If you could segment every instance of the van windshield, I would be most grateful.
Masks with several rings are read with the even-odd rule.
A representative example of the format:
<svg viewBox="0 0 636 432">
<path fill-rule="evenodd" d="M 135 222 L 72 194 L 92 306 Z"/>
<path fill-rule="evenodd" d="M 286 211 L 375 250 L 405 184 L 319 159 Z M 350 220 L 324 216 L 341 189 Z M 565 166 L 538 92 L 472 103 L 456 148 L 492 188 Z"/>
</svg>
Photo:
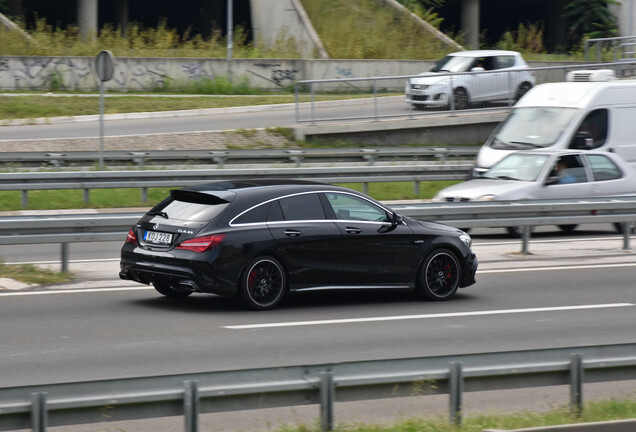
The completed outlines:
<svg viewBox="0 0 636 432">
<path fill-rule="evenodd" d="M 557 141 L 578 110 L 574 108 L 554 107 L 525 107 L 513 109 L 509 117 L 497 127 L 495 133 L 491 136 L 486 144 L 492 148 L 501 149 L 525 149 L 549 147 Z"/>
</svg>

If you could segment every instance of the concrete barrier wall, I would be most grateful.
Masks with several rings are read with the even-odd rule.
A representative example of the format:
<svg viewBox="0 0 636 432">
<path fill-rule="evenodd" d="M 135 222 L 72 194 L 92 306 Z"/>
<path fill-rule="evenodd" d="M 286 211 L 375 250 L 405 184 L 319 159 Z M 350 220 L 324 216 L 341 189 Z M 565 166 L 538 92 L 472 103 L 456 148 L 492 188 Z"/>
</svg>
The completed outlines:
<svg viewBox="0 0 636 432">
<path fill-rule="evenodd" d="M 234 81 L 246 79 L 251 87 L 279 90 L 292 85 L 300 80 L 341 79 L 414 75 L 430 69 L 435 61 L 394 60 L 274 59 L 235 59 L 229 62 L 225 59 L 201 58 L 149 58 L 115 57 L 115 76 L 105 84 L 106 90 L 127 91 L 148 91 L 221 77 L 228 77 L 230 72 Z M 1 56 L 0 61 L 0 90 L 53 90 L 62 89 L 84 91 L 98 91 L 98 81 L 94 69 L 94 57 L 57 57 Z M 403 91 L 403 82 L 397 88 L 392 90 Z"/>
</svg>

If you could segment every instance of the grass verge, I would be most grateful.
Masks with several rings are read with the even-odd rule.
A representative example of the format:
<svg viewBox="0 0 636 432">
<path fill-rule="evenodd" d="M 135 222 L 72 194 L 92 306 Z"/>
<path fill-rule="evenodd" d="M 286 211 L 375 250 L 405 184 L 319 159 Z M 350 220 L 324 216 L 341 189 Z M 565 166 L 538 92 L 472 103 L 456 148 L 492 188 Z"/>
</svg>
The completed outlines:
<svg viewBox="0 0 636 432">
<path fill-rule="evenodd" d="M 0 278 L 10 278 L 24 283 L 41 285 L 67 282 L 73 279 L 73 275 L 68 272 L 59 272 L 47 269 L 44 269 L 31 264 L 13 265 L 0 262 Z"/>
</svg>

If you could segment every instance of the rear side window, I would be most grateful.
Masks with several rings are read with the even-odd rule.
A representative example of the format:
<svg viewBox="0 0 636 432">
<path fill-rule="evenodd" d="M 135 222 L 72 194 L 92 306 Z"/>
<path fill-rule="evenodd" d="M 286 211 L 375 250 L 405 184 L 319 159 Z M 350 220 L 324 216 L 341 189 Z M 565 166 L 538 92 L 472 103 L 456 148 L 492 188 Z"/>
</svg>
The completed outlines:
<svg viewBox="0 0 636 432">
<path fill-rule="evenodd" d="M 495 68 L 498 69 L 509 68 L 514 66 L 515 62 L 515 60 L 514 56 L 505 55 L 503 56 L 498 56 L 497 55 L 495 64 L 496 62 Z"/>
<path fill-rule="evenodd" d="M 595 181 L 599 181 L 610 180 L 621 178 L 622 174 L 619 167 L 609 158 L 605 156 L 601 155 L 589 155 L 588 159 L 592 168 L 593 176 Z"/>
<path fill-rule="evenodd" d="M 302 194 L 280 199 L 279 201 L 285 220 L 321 220 L 325 219 L 324 211 L 320 200 L 318 194 Z"/>
<path fill-rule="evenodd" d="M 265 203 L 249 210 L 242 215 L 235 219 L 232 223 L 235 224 L 241 224 L 262 223 L 266 222 L 268 215 L 270 203 Z"/>
</svg>

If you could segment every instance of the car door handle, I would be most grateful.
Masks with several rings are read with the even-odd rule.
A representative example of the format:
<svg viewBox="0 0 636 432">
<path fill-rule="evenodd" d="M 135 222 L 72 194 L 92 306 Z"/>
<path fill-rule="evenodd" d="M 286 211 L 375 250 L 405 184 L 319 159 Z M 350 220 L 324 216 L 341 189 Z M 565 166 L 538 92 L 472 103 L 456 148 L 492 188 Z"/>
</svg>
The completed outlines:
<svg viewBox="0 0 636 432">
<path fill-rule="evenodd" d="M 297 230 L 285 230 L 285 235 L 288 236 L 301 236 L 302 234 L 302 232 Z"/>
<path fill-rule="evenodd" d="M 349 234 L 360 234 L 362 231 L 363 230 L 356 228 L 348 227 L 344 230 Z"/>
</svg>

